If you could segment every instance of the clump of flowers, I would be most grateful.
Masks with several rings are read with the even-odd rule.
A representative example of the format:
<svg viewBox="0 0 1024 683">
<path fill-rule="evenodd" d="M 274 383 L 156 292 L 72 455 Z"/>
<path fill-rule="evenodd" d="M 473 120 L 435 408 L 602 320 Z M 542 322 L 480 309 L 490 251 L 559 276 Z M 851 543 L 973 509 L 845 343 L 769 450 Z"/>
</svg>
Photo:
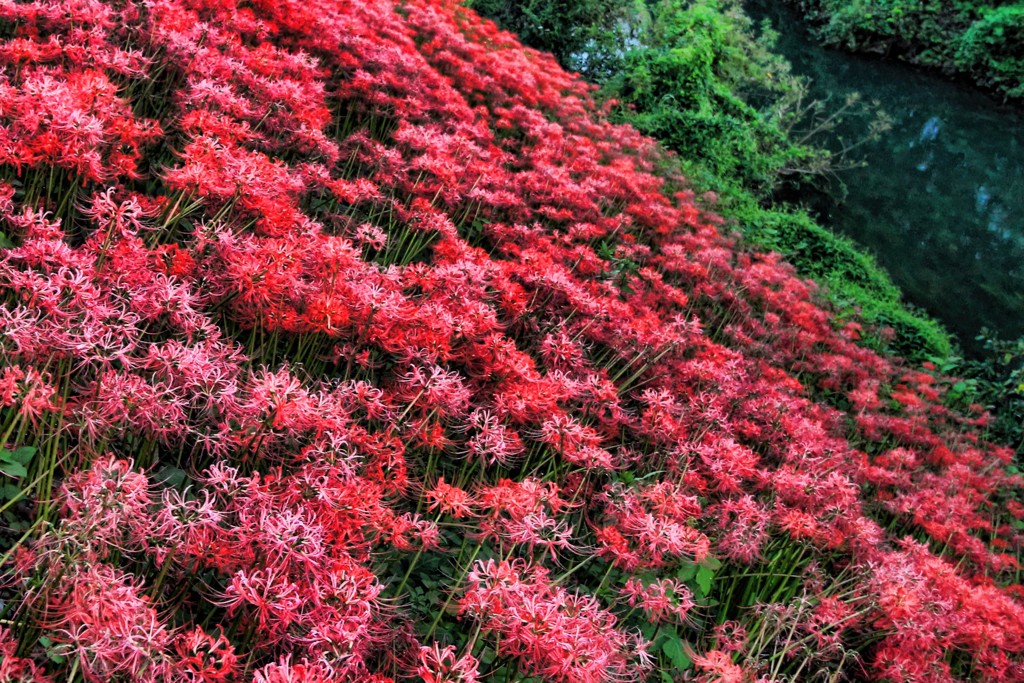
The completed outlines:
<svg viewBox="0 0 1024 683">
<path fill-rule="evenodd" d="M 673 159 L 633 129 L 610 123 L 584 83 L 452 0 L 223 0 L 35 0 L 0 3 L 0 595 L 0 681 L 437 682 L 540 679 L 560 683 L 674 680 L 1024 680 L 1024 592 L 1019 584 L 1024 488 L 1010 449 L 986 442 L 983 416 L 951 409 L 949 378 L 858 346 L 855 326 L 841 325 L 777 255 L 751 253 L 693 196 Z"/>
</svg>

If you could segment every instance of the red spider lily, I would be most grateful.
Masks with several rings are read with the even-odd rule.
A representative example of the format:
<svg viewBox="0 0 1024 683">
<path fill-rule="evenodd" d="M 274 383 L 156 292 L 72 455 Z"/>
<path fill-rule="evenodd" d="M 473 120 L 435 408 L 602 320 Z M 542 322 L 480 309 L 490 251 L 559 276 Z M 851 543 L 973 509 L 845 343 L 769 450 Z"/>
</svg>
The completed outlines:
<svg viewBox="0 0 1024 683">
<path fill-rule="evenodd" d="M 329 683 L 337 679 L 329 667 L 321 662 L 304 660 L 292 662 L 290 657 L 283 657 L 276 662 L 266 665 L 255 672 L 252 679 L 254 683 Z"/>
<path fill-rule="evenodd" d="M 476 683 L 478 679 L 478 662 L 472 655 L 466 654 L 460 658 L 456 658 L 456 647 L 448 646 L 442 649 L 436 642 L 432 647 L 421 647 L 419 654 L 419 666 L 416 672 L 426 683 Z"/>
<path fill-rule="evenodd" d="M 637 678 L 644 670 L 632 662 L 645 646 L 643 641 L 615 629 L 616 617 L 600 608 L 592 598 L 571 594 L 548 582 L 547 572 L 543 568 L 490 563 L 477 563 L 469 574 L 466 594 L 460 600 L 460 609 L 478 619 L 486 630 L 494 633 L 498 640 L 498 652 L 520 658 L 529 670 L 552 680 L 571 682 L 605 681 Z"/>
<path fill-rule="evenodd" d="M 630 607 L 640 607 L 652 623 L 671 621 L 686 622 L 690 612 L 696 604 L 691 590 L 680 582 L 666 579 L 646 585 L 634 577 L 630 577 L 621 591 Z"/>
<path fill-rule="evenodd" d="M 102 681 L 121 676 L 138 681 L 160 681 L 169 674 L 172 660 L 167 651 L 171 642 L 171 633 L 159 619 L 155 610 L 130 577 L 105 564 L 97 563 L 66 571 L 50 600 L 51 626 L 57 640 L 64 643 L 60 651 L 77 662 L 88 681 Z"/>
<path fill-rule="evenodd" d="M 463 490 L 445 483 L 443 476 L 438 481 L 434 488 L 425 493 L 425 498 L 428 502 L 430 511 L 437 510 L 443 514 L 450 515 L 456 519 L 473 515 L 472 507 L 474 503 L 472 496 Z"/>
<path fill-rule="evenodd" d="M 704 673 L 700 680 L 719 683 L 744 683 L 751 679 L 750 675 L 740 666 L 733 663 L 728 653 L 720 650 L 710 650 L 701 655 L 694 654 L 692 658 L 696 667 Z"/>
<path fill-rule="evenodd" d="M 231 645 L 222 634 L 215 638 L 203 631 L 199 626 L 190 632 L 181 634 L 174 645 L 179 658 L 176 663 L 178 674 L 184 676 L 187 681 L 214 683 L 227 680 L 236 673 L 238 660 Z"/>
<path fill-rule="evenodd" d="M 15 656 L 19 643 L 12 635 L 11 631 L 7 628 L 0 628 L 0 681 L 25 681 L 35 683 L 50 683 L 54 680 L 45 673 L 44 669 L 29 658 Z"/>
</svg>

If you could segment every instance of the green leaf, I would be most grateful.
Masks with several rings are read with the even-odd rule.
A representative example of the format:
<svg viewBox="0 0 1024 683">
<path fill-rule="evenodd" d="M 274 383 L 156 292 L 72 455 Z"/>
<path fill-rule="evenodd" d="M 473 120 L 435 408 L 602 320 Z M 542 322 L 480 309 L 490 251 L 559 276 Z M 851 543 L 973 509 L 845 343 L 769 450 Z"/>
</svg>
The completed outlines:
<svg viewBox="0 0 1024 683">
<path fill-rule="evenodd" d="M 48 658 L 55 663 L 60 664 L 64 662 L 66 658 L 62 655 L 55 653 L 53 645 L 53 641 L 44 636 L 38 639 L 39 644 L 42 645 Z"/>
<path fill-rule="evenodd" d="M 27 465 L 34 456 L 37 450 L 35 447 L 24 446 L 18 448 L 13 451 L 9 451 L 3 450 L 0 454 L 0 460 L 4 460 L 8 462 L 14 462 L 23 465 Z"/>
<path fill-rule="evenodd" d="M 695 579 L 698 587 L 704 596 L 707 596 L 710 592 L 712 580 L 714 576 L 714 570 L 704 566 L 701 566 L 697 571 Z"/>
<path fill-rule="evenodd" d="M 4 474 L 11 477 L 19 479 L 27 476 L 27 470 L 22 464 L 14 462 L 0 462 L 0 473 Z"/>
<path fill-rule="evenodd" d="M 701 567 L 705 567 L 709 569 L 713 572 L 716 571 L 722 567 L 722 562 L 717 558 L 713 556 L 708 555 L 699 563 Z"/>
<path fill-rule="evenodd" d="M 663 644 L 669 639 L 675 636 L 674 631 L 669 631 L 664 628 L 660 628 L 653 637 L 646 638 L 649 644 L 647 649 L 654 649 L 661 650 Z"/>
<path fill-rule="evenodd" d="M 161 468 L 154 476 L 155 481 L 169 488 L 181 488 L 184 484 L 187 478 L 187 474 L 179 468 L 168 465 Z"/>
<path fill-rule="evenodd" d="M 676 668 L 682 669 L 686 669 L 692 666 L 692 661 L 688 655 L 684 651 L 681 640 L 676 636 L 665 641 L 662 645 L 661 650 L 668 658 Z"/>
<path fill-rule="evenodd" d="M 676 576 L 677 580 L 687 583 L 691 582 L 695 576 L 697 571 L 697 565 L 693 564 L 685 564 L 678 569 Z"/>
</svg>

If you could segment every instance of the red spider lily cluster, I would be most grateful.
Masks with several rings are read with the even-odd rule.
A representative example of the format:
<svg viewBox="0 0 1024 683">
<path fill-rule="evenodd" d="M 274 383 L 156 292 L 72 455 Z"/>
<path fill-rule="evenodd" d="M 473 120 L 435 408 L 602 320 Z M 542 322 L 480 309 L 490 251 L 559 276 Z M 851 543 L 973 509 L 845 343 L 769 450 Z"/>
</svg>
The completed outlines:
<svg viewBox="0 0 1024 683">
<path fill-rule="evenodd" d="M 1020 583 L 1024 489 L 1010 450 L 987 443 L 980 407 L 956 407 L 946 378 L 859 347 L 856 323 L 841 324 L 777 256 L 746 252 L 689 190 L 671 158 L 630 128 L 610 125 L 582 82 L 451 0 L 34 0 L 0 0 L 0 510 L 0 681 L 386 682 L 768 680 L 1024 681 L 1024 605 Z"/>
</svg>

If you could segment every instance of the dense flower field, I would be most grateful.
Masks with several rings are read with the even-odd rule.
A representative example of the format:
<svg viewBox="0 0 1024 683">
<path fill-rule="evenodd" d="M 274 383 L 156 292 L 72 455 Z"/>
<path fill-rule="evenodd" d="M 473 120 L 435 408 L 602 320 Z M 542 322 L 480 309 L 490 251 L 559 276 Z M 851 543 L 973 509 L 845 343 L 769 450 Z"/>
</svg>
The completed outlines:
<svg viewBox="0 0 1024 683">
<path fill-rule="evenodd" d="M 1022 484 L 1008 450 L 985 442 L 981 409 L 957 404 L 954 380 L 859 348 L 857 324 L 838 322 L 783 262 L 741 249 L 650 140 L 607 122 L 581 82 L 450 0 L 0 0 L 0 515 L 0 682 L 13 681 L 554 681 L 1024 681 L 1024 620 L 1020 576 Z"/>
</svg>

